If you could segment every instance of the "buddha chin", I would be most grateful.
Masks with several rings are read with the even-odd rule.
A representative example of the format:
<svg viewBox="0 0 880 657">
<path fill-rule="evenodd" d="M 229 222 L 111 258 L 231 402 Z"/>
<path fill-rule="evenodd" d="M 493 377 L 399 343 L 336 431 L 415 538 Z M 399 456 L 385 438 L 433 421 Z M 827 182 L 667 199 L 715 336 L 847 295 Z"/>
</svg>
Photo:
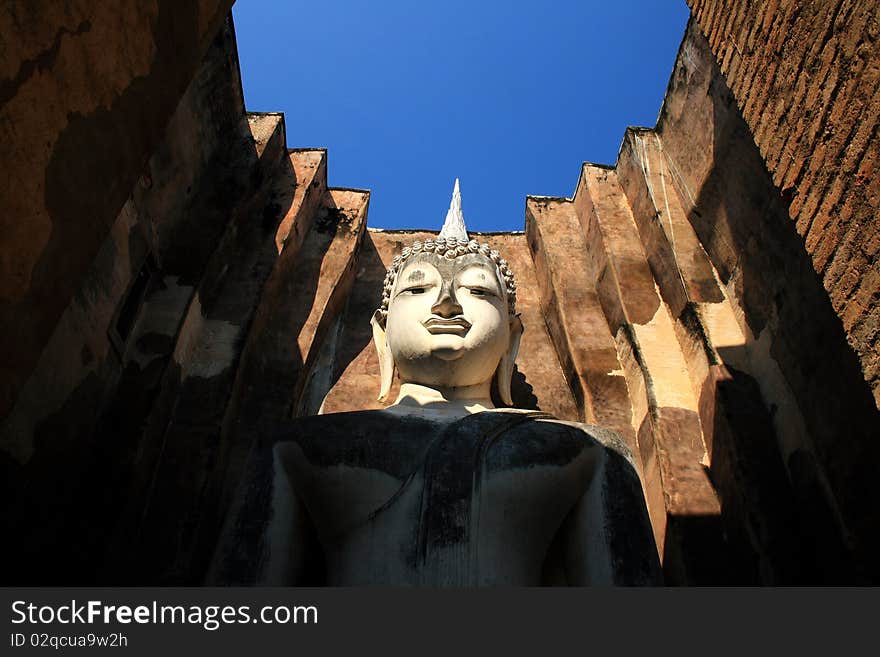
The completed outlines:
<svg viewBox="0 0 880 657">
<path fill-rule="evenodd" d="M 435 336 L 432 341 L 431 356 L 439 359 L 443 361 L 455 361 L 462 357 L 466 352 L 464 339 L 460 337 L 452 335 L 444 335 L 440 336 Z"/>
<path fill-rule="evenodd" d="M 428 347 L 419 356 L 401 364 L 400 369 L 401 380 L 431 387 L 446 388 L 454 388 L 482 383 L 486 377 L 485 367 L 481 367 L 478 362 L 474 362 L 473 353 L 468 349 L 464 339 L 456 336 L 433 336 Z"/>
</svg>

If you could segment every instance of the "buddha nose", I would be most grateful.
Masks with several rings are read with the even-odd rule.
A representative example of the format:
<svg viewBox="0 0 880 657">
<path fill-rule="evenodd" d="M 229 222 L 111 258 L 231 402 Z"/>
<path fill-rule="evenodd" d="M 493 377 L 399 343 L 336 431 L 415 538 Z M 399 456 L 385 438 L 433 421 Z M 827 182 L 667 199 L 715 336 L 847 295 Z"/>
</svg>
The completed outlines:
<svg viewBox="0 0 880 657">
<path fill-rule="evenodd" d="M 431 311 L 434 314 L 444 318 L 449 318 L 461 315 L 463 311 L 457 300 L 452 285 L 451 281 L 442 284 L 437 300 L 433 305 Z"/>
</svg>

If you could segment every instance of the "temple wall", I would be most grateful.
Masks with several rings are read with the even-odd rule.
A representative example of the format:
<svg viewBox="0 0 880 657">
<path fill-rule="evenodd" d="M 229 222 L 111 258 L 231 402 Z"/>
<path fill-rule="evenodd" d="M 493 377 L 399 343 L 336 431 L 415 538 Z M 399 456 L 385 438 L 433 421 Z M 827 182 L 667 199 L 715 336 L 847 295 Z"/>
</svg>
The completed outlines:
<svg viewBox="0 0 880 657">
<path fill-rule="evenodd" d="M 849 344 L 858 355 L 863 376 L 870 384 L 876 404 L 880 407 L 880 355 L 875 347 L 880 324 L 880 225 L 880 188 L 876 170 L 880 148 L 880 63 L 880 10 L 873 0 L 843 0 L 799 2 L 774 1 L 750 3 L 727 0 L 689 0 L 693 15 L 709 42 L 732 93 L 799 236 L 843 326 Z"/>
<path fill-rule="evenodd" d="M 169 120 L 232 4 L 231 0 L 206 0 L 194 3 L 162 1 L 131 8 L 123 14 L 113 5 L 85 0 L 68 0 L 47 5 L 25 1 L 6 3 L 0 11 L 0 31 L 4 36 L 0 51 L 0 134 L 4 145 L 0 159 L 5 178 L 0 191 L 0 204 L 5 209 L 0 218 L 0 327 L 5 338 L 0 346 L 0 417 L 9 411 L 62 315 L 98 255 L 145 164 L 163 138 Z"/>
<path fill-rule="evenodd" d="M 265 198 L 256 193 L 287 152 L 281 115 L 245 115 L 231 20 L 221 26 L 169 121 L 163 138 L 142 167 L 113 225 L 53 330 L 9 412 L 0 421 L 0 440 L 6 525 L 17 539 L 3 545 L 10 574 L 25 581 L 92 582 L 120 554 L 128 554 L 141 535 L 126 525 L 143 514 L 157 470 L 158 455 L 163 452 L 168 419 L 178 392 L 175 380 L 181 371 L 199 378 L 223 369 L 219 360 L 234 352 L 230 331 L 209 332 L 226 324 L 215 310 L 216 280 L 227 276 L 227 259 L 238 259 L 233 248 L 238 225 L 264 215 Z M 207 330 L 214 345 L 203 345 L 191 337 Z M 71 536 L 62 556 L 57 555 L 59 535 Z M 66 245 L 73 251 L 83 246 L 72 237 Z M 57 283 L 69 283 L 58 270 Z M 183 459 L 182 470 L 193 467 Z"/>
<path fill-rule="evenodd" d="M 879 538 L 872 519 L 876 496 L 865 489 L 865 464 L 873 461 L 880 421 L 863 376 L 864 370 L 828 293 L 811 262 L 809 247 L 791 220 L 789 200 L 772 177 L 707 42 L 693 21 L 683 41 L 657 127 L 671 182 L 700 241 L 709 256 L 746 341 L 715 348 L 721 362 L 751 388 L 761 392 L 801 521 L 798 541 L 804 548 L 804 569 L 832 579 L 874 576 L 870 555 Z M 732 460 L 733 472 L 748 473 L 748 463 L 768 465 L 773 455 L 752 451 L 761 445 L 742 440 L 743 457 Z M 764 500 L 779 495 L 767 490 Z M 720 400 L 718 384 L 711 384 Z M 745 489 L 759 490 L 750 482 Z"/>
</svg>

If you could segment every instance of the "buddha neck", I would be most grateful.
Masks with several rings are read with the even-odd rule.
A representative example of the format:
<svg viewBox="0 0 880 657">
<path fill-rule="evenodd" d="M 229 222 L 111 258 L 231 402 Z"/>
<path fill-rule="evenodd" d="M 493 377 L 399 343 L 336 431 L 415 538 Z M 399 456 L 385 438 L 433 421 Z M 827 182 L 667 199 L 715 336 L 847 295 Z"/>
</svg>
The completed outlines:
<svg viewBox="0 0 880 657">
<path fill-rule="evenodd" d="M 471 386 L 451 387 L 430 386 L 422 384 L 407 382 L 401 384 L 399 395 L 393 405 L 386 410 L 402 413 L 408 413 L 420 409 L 428 409 L 432 412 L 446 416 L 462 416 L 496 408 L 491 399 L 491 381 Z"/>
</svg>

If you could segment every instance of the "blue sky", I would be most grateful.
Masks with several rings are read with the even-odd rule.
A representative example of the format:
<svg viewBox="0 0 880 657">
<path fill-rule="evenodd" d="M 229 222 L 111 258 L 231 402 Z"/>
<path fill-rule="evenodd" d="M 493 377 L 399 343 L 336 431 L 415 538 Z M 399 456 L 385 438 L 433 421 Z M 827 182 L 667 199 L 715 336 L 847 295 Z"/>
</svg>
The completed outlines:
<svg viewBox="0 0 880 657">
<path fill-rule="evenodd" d="M 571 196 L 583 160 L 613 165 L 626 125 L 654 126 L 688 16 L 685 0 L 659 0 L 488 2 L 448 0 L 442 3 L 338 0 L 311 2 L 237 0 L 234 13 L 246 104 L 250 111 L 284 111 L 289 147 L 328 147 L 329 185 L 371 189 L 370 227 L 440 229 L 456 176 L 461 180 L 464 213 L 471 231 L 522 230 L 526 194 Z"/>
</svg>

